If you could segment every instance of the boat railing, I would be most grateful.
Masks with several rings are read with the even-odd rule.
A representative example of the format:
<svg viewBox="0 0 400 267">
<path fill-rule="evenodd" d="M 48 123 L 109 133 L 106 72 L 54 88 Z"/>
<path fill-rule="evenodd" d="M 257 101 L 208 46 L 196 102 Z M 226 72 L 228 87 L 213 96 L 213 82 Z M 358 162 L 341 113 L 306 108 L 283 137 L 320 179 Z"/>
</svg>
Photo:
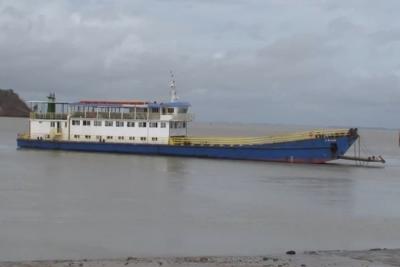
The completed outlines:
<svg viewBox="0 0 400 267">
<path fill-rule="evenodd" d="M 171 137 L 169 143 L 172 145 L 200 145 L 204 146 L 211 145 L 215 146 L 218 145 L 228 145 L 226 146 L 238 145 L 236 146 L 246 145 L 269 144 L 305 140 L 319 138 L 335 138 L 348 135 L 350 131 L 347 129 L 339 129 L 335 130 L 318 130 L 302 132 L 287 134 L 266 136 L 252 137 Z"/>
<path fill-rule="evenodd" d="M 147 120 L 148 116 L 147 118 L 147 113 L 136 112 L 138 113 L 134 114 L 134 118 L 138 120 Z"/>
<path fill-rule="evenodd" d="M 194 115 L 190 113 L 180 114 L 173 114 L 161 115 L 158 113 L 137 112 L 124 113 L 115 112 L 85 112 L 71 112 L 71 118 L 78 118 L 101 119 L 121 119 L 144 120 L 163 120 L 186 121 L 191 121 L 194 119 Z"/>
<path fill-rule="evenodd" d="M 194 114 L 190 113 L 182 113 L 178 114 L 165 114 L 160 116 L 161 120 L 165 120 L 182 121 L 193 121 L 194 119 Z"/>
<path fill-rule="evenodd" d="M 26 140 L 30 139 L 30 137 L 29 133 L 19 133 L 17 136 L 18 139 L 22 139 Z"/>
<path fill-rule="evenodd" d="M 149 114 L 142 112 L 131 113 L 107 112 L 74 112 L 70 114 L 72 118 L 80 118 L 101 119 L 122 119 L 143 120 L 160 120 L 160 115 L 158 114 Z"/>
<path fill-rule="evenodd" d="M 31 112 L 30 114 L 30 118 L 33 119 L 54 120 L 67 120 L 68 114 L 66 113 L 43 113 Z"/>
<path fill-rule="evenodd" d="M 162 120 L 185 121 L 191 121 L 194 119 L 194 115 L 191 113 L 175 114 L 171 114 L 161 115 L 158 113 L 136 112 L 127 113 L 113 112 L 100 112 L 88 111 L 84 112 L 80 111 L 75 111 L 70 113 L 46 113 L 30 112 L 30 118 L 33 119 L 61 120 L 67 120 L 69 114 L 71 115 L 71 118 L 92 119 L 121 119 L 144 120 Z"/>
</svg>

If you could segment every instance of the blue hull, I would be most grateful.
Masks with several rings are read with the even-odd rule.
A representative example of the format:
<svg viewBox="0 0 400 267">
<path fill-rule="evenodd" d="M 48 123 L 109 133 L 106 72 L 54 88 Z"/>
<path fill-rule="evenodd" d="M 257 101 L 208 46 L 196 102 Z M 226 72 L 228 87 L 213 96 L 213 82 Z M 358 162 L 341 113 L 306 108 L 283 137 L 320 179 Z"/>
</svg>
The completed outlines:
<svg viewBox="0 0 400 267">
<path fill-rule="evenodd" d="M 334 139 L 317 138 L 313 139 L 272 144 L 249 145 L 239 146 L 200 146 L 139 144 L 119 143 L 81 142 L 39 140 L 21 139 L 17 139 L 17 145 L 21 148 L 26 148 L 75 151 L 119 153 L 134 154 L 159 155 L 190 157 L 213 158 L 247 160 L 254 160 L 284 162 L 313 163 L 323 163 L 337 158 L 345 153 L 358 137 L 358 135 L 352 136 L 346 136 L 338 137 Z"/>
</svg>

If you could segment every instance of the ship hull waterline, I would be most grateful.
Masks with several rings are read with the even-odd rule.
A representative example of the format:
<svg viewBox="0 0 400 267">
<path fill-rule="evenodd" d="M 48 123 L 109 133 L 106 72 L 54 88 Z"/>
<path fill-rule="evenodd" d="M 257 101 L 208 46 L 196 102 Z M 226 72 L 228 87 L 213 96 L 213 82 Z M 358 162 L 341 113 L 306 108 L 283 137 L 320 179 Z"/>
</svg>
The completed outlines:
<svg viewBox="0 0 400 267">
<path fill-rule="evenodd" d="M 279 162 L 302 163 L 324 163 L 333 160 L 344 155 L 358 137 L 359 136 L 342 136 L 334 139 L 318 138 L 311 139 L 270 144 L 265 144 L 234 146 L 210 146 L 176 145 L 146 144 L 119 143 L 87 142 L 65 141 L 22 139 L 17 139 L 17 144 L 19 148 L 51 150 L 80 151 L 83 152 L 99 152 L 150 155 L 173 156 L 185 157 L 208 158 L 242 160 L 264 161 Z"/>
</svg>

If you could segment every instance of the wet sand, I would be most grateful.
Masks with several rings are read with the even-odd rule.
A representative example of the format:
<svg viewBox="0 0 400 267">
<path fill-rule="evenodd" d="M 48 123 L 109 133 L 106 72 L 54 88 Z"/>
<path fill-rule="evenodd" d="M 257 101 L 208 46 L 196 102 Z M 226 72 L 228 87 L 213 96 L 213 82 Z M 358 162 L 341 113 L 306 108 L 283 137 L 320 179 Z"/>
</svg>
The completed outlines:
<svg viewBox="0 0 400 267">
<path fill-rule="evenodd" d="M 118 259 L 88 260 L 89 259 L 75 260 L 58 260 L 36 261 L 4 262 L 0 262 L 0 267 L 98 267 L 117 267 L 134 266 L 138 267 L 167 266 L 187 266 L 198 267 L 202 266 L 206 267 L 227 266 L 252 266 L 256 267 L 260 266 L 267 267 L 315 267 L 319 266 L 354 267 L 359 267 L 374 266 L 378 267 L 391 266 L 400 266 L 400 249 L 371 249 L 360 251 L 343 251 L 339 250 L 329 251 L 308 251 L 292 255 L 284 254 L 257 256 L 239 256 L 231 257 L 227 256 L 209 257 L 130 257 Z"/>
</svg>

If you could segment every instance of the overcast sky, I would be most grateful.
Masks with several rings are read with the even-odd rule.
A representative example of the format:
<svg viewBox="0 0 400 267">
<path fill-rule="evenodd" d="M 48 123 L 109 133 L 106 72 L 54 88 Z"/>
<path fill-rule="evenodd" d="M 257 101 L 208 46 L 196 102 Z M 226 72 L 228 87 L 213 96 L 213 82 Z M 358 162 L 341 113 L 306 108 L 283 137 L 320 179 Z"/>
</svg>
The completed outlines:
<svg viewBox="0 0 400 267">
<path fill-rule="evenodd" d="M 164 101 L 169 98 L 169 70 L 175 70 L 178 93 L 181 99 L 192 103 L 198 121 L 227 121 L 319 125 L 394 127 L 400 127 L 400 89 L 399 85 L 400 65 L 400 0 L 375 1 L 361 0 L 310 1 L 290 0 L 113 0 L 0 0 L 0 88 L 13 88 L 25 100 L 41 100 L 51 91 L 55 91 L 59 100 L 100 99 L 140 99 Z"/>
</svg>

